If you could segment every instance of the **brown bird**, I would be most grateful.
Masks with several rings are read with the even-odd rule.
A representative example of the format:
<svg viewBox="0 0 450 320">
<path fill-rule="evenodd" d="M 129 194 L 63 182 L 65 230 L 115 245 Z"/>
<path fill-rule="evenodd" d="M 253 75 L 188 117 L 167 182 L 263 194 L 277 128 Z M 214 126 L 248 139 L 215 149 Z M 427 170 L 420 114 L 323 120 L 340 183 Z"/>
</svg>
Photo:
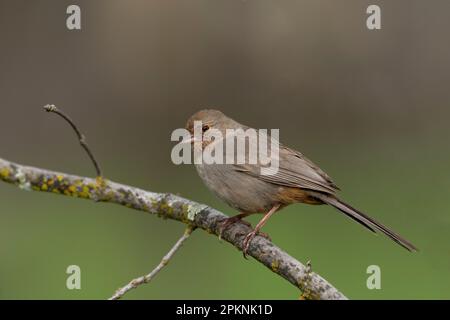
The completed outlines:
<svg viewBox="0 0 450 320">
<path fill-rule="evenodd" d="M 282 208 L 293 203 L 320 204 L 329 204 L 364 226 L 373 232 L 380 231 L 403 247 L 410 251 L 417 251 L 416 247 L 411 243 L 372 218 L 339 199 L 336 194 L 339 189 L 328 175 L 300 152 L 279 144 L 279 158 L 278 170 L 275 174 L 269 175 L 260 174 L 262 165 L 258 162 L 254 164 L 245 163 L 241 164 L 205 164 L 196 164 L 196 168 L 200 177 L 210 190 L 230 206 L 240 211 L 238 215 L 225 219 L 221 226 L 221 234 L 229 226 L 247 216 L 256 213 L 261 213 L 265 214 L 253 231 L 246 236 L 243 243 L 243 252 L 245 257 L 251 241 L 273 214 Z M 226 129 L 248 129 L 250 128 L 237 122 L 216 110 L 203 110 L 196 113 L 188 120 L 186 128 L 192 135 L 190 142 L 194 142 L 194 121 L 201 121 L 203 138 L 214 129 L 219 130 L 225 139 L 231 139 L 226 134 Z M 202 139 L 202 151 L 215 140 Z M 249 146 L 246 140 L 246 146 Z M 248 157 L 248 148 L 246 150 Z"/>
</svg>

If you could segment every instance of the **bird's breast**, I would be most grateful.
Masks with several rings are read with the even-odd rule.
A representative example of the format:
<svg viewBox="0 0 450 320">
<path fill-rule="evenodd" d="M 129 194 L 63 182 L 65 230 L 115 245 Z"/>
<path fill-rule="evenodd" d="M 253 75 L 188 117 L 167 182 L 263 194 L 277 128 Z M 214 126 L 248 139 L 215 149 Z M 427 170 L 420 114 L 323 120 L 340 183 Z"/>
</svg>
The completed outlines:
<svg viewBox="0 0 450 320">
<path fill-rule="evenodd" d="M 262 213 L 266 212 L 279 202 L 278 197 L 279 187 L 260 180 L 243 172 L 236 171 L 233 165 L 223 164 L 197 164 L 196 167 L 199 175 L 207 187 L 218 197 L 232 207 L 242 212 L 251 213 Z"/>
</svg>

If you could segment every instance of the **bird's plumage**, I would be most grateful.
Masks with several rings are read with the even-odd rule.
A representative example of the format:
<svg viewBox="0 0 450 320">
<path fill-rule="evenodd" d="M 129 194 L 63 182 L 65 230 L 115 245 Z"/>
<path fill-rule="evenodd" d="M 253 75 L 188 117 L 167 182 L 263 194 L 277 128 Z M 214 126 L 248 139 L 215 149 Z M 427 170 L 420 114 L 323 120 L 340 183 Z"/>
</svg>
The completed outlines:
<svg viewBox="0 0 450 320">
<path fill-rule="evenodd" d="M 208 188 L 227 204 L 243 213 L 266 213 L 275 207 L 278 209 L 293 203 L 322 204 L 329 204 L 364 226 L 373 232 L 380 231 L 409 251 L 418 250 L 414 245 L 372 218 L 340 200 L 337 196 L 339 189 L 330 177 L 314 163 L 299 152 L 283 145 L 269 137 L 278 149 L 279 153 L 275 155 L 278 162 L 278 171 L 271 175 L 262 174 L 261 168 L 265 166 L 259 161 L 261 154 L 258 155 L 258 162 L 254 164 L 247 163 L 241 164 L 197 164 L 196 168 L 200 176 Z M 201 121 L 207 125 L 206 129 L 211 128 L 220 130 L 226 139 L 235 138 L 225 136 L 226 129 L 241 129 L 245 130 L 250 128 L 226 116 L 222 112 L 215 110 L 202 110 L 193 115 L 187 122 L 186 128 L 193 134 L 194 121 Z M 256 143 L 250 139 L 246 141 L 246 159 L 248 159 L 248 151 L 251 147 L 250 143 Z M 269 154 L 271 149 L 269 144 Z"/>
</svg>

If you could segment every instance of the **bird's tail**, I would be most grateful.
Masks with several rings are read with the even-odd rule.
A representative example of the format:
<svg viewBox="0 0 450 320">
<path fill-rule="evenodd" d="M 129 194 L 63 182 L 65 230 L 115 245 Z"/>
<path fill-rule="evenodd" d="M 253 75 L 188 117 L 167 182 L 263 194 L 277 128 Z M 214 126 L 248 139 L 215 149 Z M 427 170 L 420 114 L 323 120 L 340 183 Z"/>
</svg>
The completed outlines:
<svg viewBox="0 0 450 320">
<path fill-rule="evenodd" d="M 379 231 L 383 233 L 391 239 L 403 247 L 410 251 L 419 251 L 413 244 L 391 230 L 377 221 L 365 214 L 342 201 L 332 196 L 323 194 L 316 194 L 315 197 L 320 199 L 325 203 L 331 205 L 351 218 L 359 223 L 363 225 L 370 230 L 374 232 Z"/>
</svg>

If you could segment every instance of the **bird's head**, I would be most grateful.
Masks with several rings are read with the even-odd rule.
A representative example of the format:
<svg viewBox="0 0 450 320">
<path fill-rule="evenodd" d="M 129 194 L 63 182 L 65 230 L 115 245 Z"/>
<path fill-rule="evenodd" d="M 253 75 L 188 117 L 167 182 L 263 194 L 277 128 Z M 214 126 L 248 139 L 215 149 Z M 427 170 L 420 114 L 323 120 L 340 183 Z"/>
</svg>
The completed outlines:
<svg viewBox="0 0 450 320">
<path fill-rule="evenodd" d="M 212 142 L 210 139 L 204 139 L 204 136 L 212 133 L 212 130 L 218 130 L 225 138 L 226 129 L 236 129 L 242 127 L 239 123 L 228 117 L 220 111 L 212 109 L 206 109 L 197 112 L 189 118 L 185 127 L 189 132 L 191 134 L 191 138 L 190 142 L 194 142 L 198 140 L 200 134 L 195 135 L 195 130 L 201 130 L 201 134 L 202 146 L 203 148 Z"/>
</svg>

